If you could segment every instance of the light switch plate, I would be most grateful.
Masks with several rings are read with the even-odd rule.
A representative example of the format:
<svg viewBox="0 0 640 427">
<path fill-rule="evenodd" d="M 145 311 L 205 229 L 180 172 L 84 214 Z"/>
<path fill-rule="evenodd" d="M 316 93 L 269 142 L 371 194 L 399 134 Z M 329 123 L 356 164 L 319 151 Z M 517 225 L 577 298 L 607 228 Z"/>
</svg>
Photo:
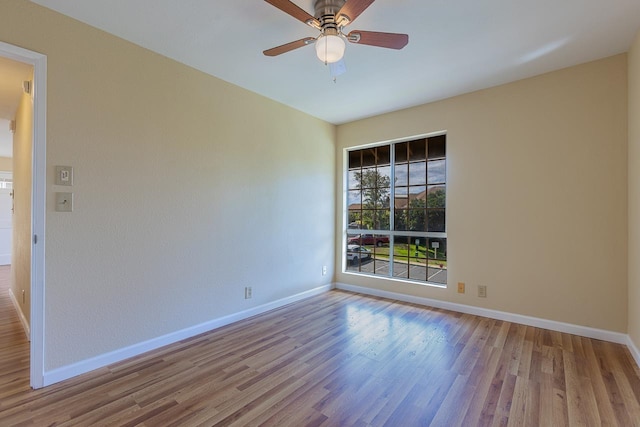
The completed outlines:
<svg viewBox="0 0 640 427">
<path fill-rule="evenodd" d="M 58 212 L 73 212 L 73 193 L 69 192 L 56 192 L 56 205 L 55 210 Z"/>
<path fill-rule="evenodd" d="M 73 168 L 70 166 L 56 166 L 55 169 L 56 173 L 55 178 L 55 185 L 73 186 Z"/>
</svg>

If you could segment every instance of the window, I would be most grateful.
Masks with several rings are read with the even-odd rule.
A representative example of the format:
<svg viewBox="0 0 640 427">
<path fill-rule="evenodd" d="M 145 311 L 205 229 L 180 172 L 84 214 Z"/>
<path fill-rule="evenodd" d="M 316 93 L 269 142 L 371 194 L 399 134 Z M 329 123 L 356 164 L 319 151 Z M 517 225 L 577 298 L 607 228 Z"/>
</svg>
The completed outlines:
<svg viewBox="0 0 640 427">
<path fill-rule="evenodd" d="M 347 220 L 345 260 L 346 271 L 406 280 L 446 285 L 447 279 L 446 194 L 446 134 L 348 151 L 347 180 Z"/>
</svg>

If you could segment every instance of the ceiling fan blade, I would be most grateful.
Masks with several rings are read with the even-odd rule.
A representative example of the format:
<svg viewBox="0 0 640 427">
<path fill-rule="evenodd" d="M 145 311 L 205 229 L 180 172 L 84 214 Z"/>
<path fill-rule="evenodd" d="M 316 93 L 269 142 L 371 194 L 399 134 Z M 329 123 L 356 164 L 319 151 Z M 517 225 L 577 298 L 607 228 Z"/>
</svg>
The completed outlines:
<svg viewBox="0 0 640 427">
<path fill-rule="evenodd" d="M 347 35 L 347 40 L 353 43 L 395 49 L 401 49 L 407 45 L 409 37 L 407 34 L 391 33 L 378 32 L 354 30 Z"/>
<path fill-rule="evenodd" d="M 342 16 L 347 18 L 348 23 L 352 23 L 358 16 L 374 2 L 374 0 L 347 0 L 340 10 L 336 16 L 336 21 L 340 21 Z"/>
<path fill-rule="evenodd" d="M 306 38 L 295 41 L 276 47 L 263 51 L 263 54 L 267 56 L 276 56 L 293 50 L 313 43 L 317 40 L 311 36 Z"/>
<path fill-rule="evenodd" d="M 316 28 L 320 28 L 321 26 L 320 22 L 317 19 L 295 4 L 288 0 L 264 0 L 268 3 L 272 5 L 300 21 L 306 24 Z"/>
</svg>

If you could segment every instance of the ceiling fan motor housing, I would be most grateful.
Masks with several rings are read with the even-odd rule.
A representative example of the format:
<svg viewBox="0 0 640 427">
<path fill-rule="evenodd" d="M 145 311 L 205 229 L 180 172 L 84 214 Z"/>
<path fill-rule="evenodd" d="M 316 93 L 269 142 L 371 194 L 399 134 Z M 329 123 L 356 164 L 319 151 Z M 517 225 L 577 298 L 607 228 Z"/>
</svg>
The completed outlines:
<svg viewBox="0 0 640 427">
<path fill-rule="evenodd" d="M 319 20 L 321 24 L 322 33 L 325 35 L 335 35 L 339 34 L 339 29 L 336 20 L 336 15 L 345 3 L 345 0 L 316 0 L 314 5 L 315 11 L 315 18 Z"/>
</svg>

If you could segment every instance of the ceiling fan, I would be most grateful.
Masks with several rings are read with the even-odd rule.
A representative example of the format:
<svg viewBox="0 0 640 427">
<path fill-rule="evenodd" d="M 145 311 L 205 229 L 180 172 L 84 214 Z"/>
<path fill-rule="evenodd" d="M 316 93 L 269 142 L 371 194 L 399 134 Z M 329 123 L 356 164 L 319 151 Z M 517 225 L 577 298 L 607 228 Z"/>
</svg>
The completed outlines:
<svg viewBox="0 0 640 427">
<path fill-rule="evenodd" d="M 345 40 L 352 43 L 395 49 L 401 49 L 408 44 L 408 35 L 404 34 L 353 30 L 347 34 L 343 33 L 343 28 L 350 24 L 366 9 L 372 4 L 375 0 L 315 0 L 314 4 L 315 12 L 313 16 L 289 0 L 264 0 L 267 2 L 298 20 L 320 31 L 319 37 L 308 37 L 263 51 L 265 56 L 276 56 L 310 44 L 316 44 L 316 53 L 319 59 L 326 64 L 333 64 L 342 60 L 346 46 Z"/>
</svg>

